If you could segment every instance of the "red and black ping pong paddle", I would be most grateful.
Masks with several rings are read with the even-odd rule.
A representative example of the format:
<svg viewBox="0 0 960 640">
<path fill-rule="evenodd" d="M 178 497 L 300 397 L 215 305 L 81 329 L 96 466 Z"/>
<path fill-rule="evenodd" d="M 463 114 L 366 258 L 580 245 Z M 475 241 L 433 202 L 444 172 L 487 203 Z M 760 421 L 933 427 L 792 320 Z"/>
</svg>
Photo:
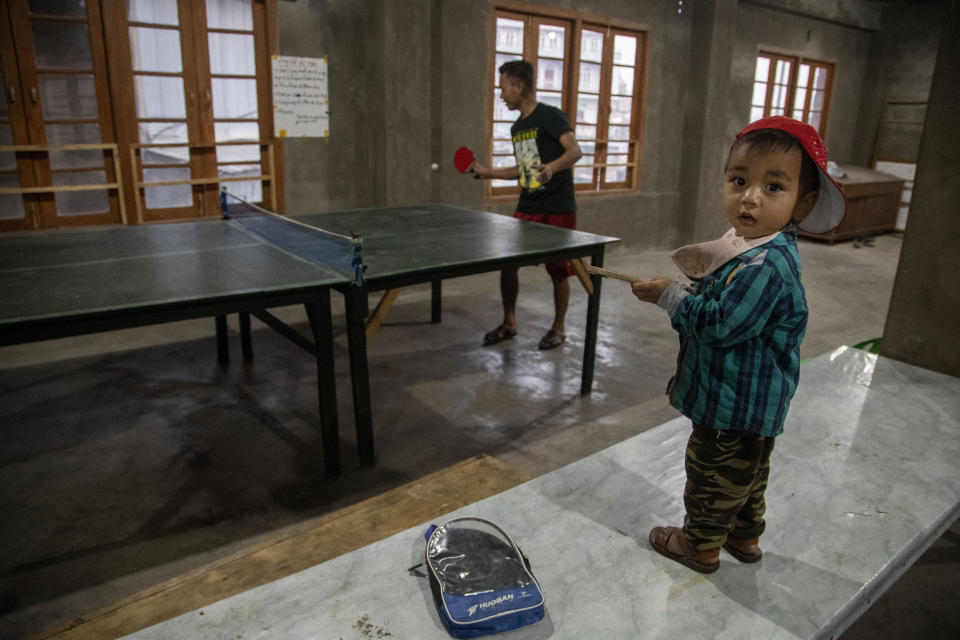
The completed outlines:
<svg viewBox="0 0 960 640">
<path fill-rule="evenodd" d="M 480 176 L 473 172 L 470 168 L 475 160 L 475 155 L 467 146 L 461 146 L 456 151 L 454 157 L 454 164 L 457 170 L 462 173 L 471 173 L 478 180 Z"/>
</svg>

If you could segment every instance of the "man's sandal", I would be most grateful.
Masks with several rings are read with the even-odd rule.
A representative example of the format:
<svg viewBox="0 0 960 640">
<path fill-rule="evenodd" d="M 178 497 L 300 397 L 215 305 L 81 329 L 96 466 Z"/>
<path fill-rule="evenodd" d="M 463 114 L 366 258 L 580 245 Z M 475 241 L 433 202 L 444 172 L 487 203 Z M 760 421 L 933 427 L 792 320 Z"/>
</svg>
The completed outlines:
<svg viewBox="0 0 960 640">
<path fill-rule="evenodd" d="M 742 563 L 755 563 L 761 560 L 762 556 L 762 552 L 758 545 L 758 538 L 745 539 L 728 535 L 722 547 Z"/>
<path fill-rule="evenodd" d="M 502 323 L 501 325 L 484 335 L 483 344 L 485 346 L 493 345 L 512 338 L 516 336 L 518 332 L 507 329 Z"/>
<path fill-rule="evenodd" d="M 551 329 L 543 336 L 538 345 L 540 350 L 547 350 L 556 348 L 563 344 L 566 336 Z"/>
<path fill-rule="evenodd" d="M 708 574 L 716 571 L 719 567 L 719 549 L 708 551 L 698 551 L 690 547 L 685 535 L 680 527 L 654 527 L 649 533 L 649 541 L 653 549 L 662 555 L 700 573 Z"/>
</svg>

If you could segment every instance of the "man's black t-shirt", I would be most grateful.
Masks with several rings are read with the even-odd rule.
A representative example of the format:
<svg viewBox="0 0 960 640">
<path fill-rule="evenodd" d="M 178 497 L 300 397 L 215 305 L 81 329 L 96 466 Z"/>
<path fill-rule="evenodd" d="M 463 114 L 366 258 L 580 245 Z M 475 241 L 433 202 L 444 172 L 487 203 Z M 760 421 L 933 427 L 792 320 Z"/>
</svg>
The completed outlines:
<svg viewBox="0 0 960 640">
<path fill-rule="evenodd" d="M 517 210 L 526 213 L 567 213 L 576 211 L 572 169 L 568 168 L 554 173 L 549 182 L 541 185 L 533 165 L 550 163 L 565 152 L 558 138 L 572 129 L 565 114 L 555 107 L 539 102 L 528 117 L 519 119 L 511 126 L 511 131 L 517 165 L 519 170 L 519 182 L 521 189 Z"/>
</svg>

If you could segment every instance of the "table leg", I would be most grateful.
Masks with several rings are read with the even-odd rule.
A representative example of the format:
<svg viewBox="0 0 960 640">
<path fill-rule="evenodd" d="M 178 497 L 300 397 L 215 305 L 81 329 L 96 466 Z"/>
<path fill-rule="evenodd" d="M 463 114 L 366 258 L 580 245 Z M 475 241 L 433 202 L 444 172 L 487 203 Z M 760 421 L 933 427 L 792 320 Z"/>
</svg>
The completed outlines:
<svg viewBox="0 0 960 640">
<path fill-rule="evenodd" d="M 252 349 L 251 335 L 250 312 L 240 312 L 238 315 L 240 329 L 242 353 L 244 360 L 249 360 L 253 358 Z"/>
<path fill-rule="evenodd" d="M 441 322 L 442 310 L 442 280 L 434 280 L 431 284 L 431 299 L 432 307 L 431 322 L 435 324 Z"/>
<path fill-rule="evenodd" d="M 218 315 L 215 318 L 216 343 L 218 364 L 225 367 L 229 361 L 228 341 L 227 318 L 225 315 Z"/>
<path fill-rule="evenodd" d="M 588 299 L 586 325 L 584 345 L 584 355 L 581 384 L 581 395 L 590 395 L 592 388 L 595 360 L 602 278 L 597 275 L 591 275 L 593 287 L 593 293 Z M 592 266 L 603 267 L 604 249 L 602 245 L 592 256 Z"/>
<path fill-rule="evenodd" d="M 322 443 L 327 477 L 334 477 L 340 474 L 340 459 L 337 406 L 333 346 L 333 338 L 330 303 L 330 294 L 327 288 L 317 295 L 316 301 L 304 304 L 316 349 L 317 381 Z"/>
<path fill-rule="evenodd" d="M 375 462 L 367 354 L 365 321 L 367 312 L 367 293 L 365 288 L 350 285 L 344 293 L 354 411 L 358 450 L 361 466 L 373 466 Z"/>
</svg>

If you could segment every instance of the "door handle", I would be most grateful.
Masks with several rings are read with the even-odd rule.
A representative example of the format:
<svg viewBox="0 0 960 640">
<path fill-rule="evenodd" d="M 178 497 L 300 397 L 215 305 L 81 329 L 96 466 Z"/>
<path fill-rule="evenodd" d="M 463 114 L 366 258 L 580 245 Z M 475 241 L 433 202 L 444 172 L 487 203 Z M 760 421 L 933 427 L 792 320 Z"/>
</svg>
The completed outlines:
<svg viewBox="0 0 960 640">
<path fill-rule="evenodd" d="M 30 90 L 31 100 L 33 103 L 37 103 L 39 98 L 39 94 L 37 88 L 32 86 Z"/>
</svg>

